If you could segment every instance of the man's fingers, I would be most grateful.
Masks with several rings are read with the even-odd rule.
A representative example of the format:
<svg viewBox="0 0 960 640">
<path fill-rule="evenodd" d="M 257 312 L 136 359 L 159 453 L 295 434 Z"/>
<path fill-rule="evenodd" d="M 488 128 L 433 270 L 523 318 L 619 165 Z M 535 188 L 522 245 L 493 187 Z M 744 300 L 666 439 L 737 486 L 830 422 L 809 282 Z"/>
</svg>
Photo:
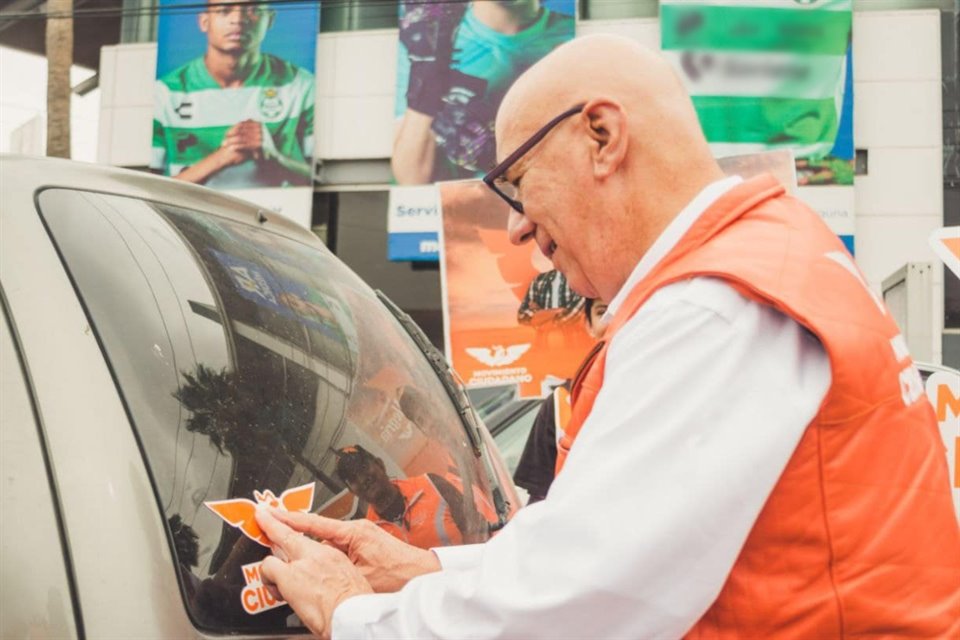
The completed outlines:
<svg viewBox="0 0 960 640">
<path fill-rule="evenodd" d="M 260 569 L 260 574 L 264 585 L 282 594 L 282 590 L 279 585 L 285 581 L 286 575 L 290 568 L 285 562 L 273 556 L 267 556 L 262 562 Z"/>
<path fill-rule="evenodd" d="M 267 509 L 257 509 L 255 515 L 258 525 L 270 540 L 275 554 L 285 561 L 295 560 L 303 556 L 305 552 L 305 546 L 310 544 L 309 540 L 276 518 Z"/>
<path fill-rule="evenodd" d="M 342 521 L 313 514 L 276 510 L 271 514 L 279 521 L 287 525 L 294 530 L 309 534 L 312 537 L 330 542 L 338 547 L 347 546 L 351 535 L 351 524 Z"/>
</svg>

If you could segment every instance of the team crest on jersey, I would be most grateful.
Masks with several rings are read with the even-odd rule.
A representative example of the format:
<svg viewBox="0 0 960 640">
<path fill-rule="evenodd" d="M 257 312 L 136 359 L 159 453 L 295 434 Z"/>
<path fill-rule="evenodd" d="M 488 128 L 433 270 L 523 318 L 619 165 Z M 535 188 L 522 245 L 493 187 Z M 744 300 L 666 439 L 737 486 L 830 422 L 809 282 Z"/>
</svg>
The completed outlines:
<svg viewBox="0 0 960 640">
<path fill-rule="evenodd" d="M 283 111 L 283 103 L 276 88 L 266 88 L 262 91 L 259 106 L 261 114 L 264 118 L 271 119 L 279 117 Z"/>
</svg>

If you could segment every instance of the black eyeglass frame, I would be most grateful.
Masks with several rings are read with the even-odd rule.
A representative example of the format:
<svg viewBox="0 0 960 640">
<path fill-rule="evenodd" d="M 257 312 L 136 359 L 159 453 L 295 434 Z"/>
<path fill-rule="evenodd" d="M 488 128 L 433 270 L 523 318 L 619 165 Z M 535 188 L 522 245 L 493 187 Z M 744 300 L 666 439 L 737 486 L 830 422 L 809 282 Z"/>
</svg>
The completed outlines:
<svg viewBox="0 0 960 640">
<path fill-rule="evenodd" d="M 482 178 L 483 182 L 495 193 L 506 202 L 517 212 L 524 214 L 522 203 L 510 197 L 496 186 L 496 180 L 505 174 L 519 159 L 525 155 L 553 129 L 564 120 L 582 111 L 587 103 L 581 103 L 565 111 L 551 120 L 534 134 L 525 142 Z"/>
</svg>

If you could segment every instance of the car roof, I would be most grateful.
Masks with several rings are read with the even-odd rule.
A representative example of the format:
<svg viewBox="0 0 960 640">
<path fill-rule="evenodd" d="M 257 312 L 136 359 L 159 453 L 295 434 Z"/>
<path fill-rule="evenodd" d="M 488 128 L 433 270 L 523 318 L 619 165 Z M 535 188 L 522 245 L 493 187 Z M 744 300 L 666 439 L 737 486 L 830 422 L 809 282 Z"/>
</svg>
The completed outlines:
<svg viewBox="0 0 960 640">
<path fill-rule="evenodd" d="M 13 194 L 33 193 L 52 188 L 69 188 L 128 196 L 202 211 L 239 222 L 268 228 L 273 232 L 310 244 L 319 244 L 320 240 L 310 231 L 280 214 L 245 200 L 200 186 L 144 172 L 66 160 L 6 154 L 0 154 L 0 181 L 3 185 L 0 204 Z M 21 208 L 0 206 L 0 220 L 5 216 L 30 214 Z"/>
<path fill-rule="evenodd" d="M 960 371 L 949 366 L 923 362 L 915 362 L 917 368 L 922 371 L 931 373 L 940 372 L 952 373 L 960 376 Z"/>
</svg>

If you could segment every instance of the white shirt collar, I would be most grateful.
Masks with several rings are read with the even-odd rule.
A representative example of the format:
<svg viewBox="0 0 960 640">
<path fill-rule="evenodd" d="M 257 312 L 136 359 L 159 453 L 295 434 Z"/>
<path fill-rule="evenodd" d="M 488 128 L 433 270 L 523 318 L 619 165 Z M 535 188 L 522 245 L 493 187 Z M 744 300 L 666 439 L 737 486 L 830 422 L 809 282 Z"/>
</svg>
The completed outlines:
<svg viewBox="0 0 960 640">
<path fill-rule="evenodd" d="M 744 181 L 742 177 L 734 175 L 715 181 L 707 186 L 689 202 L 665 229 L 642 257 L 622 287 L 610 303 L 603 317 L 603 321 L 609 321 L 623 303 L 631 290 L 661 261 L 699 217 L 717 200 L 734 187 Z"/>
</svg>

